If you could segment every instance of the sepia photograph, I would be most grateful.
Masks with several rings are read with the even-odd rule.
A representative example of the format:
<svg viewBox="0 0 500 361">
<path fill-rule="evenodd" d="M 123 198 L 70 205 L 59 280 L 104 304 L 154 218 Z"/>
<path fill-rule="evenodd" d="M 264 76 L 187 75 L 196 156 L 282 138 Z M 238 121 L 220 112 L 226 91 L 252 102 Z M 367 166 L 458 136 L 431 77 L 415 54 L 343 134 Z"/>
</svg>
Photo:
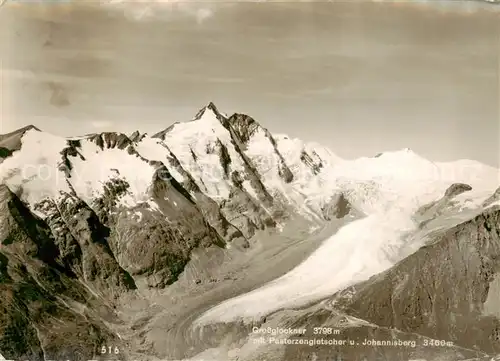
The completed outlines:
<svg viewBox="0 0 500 361">
<path fill-rule="evenodd" d="M 500 361 L 500 0 L 227 0 L 4 0 L 0 2 L 0 361 Z"/>
</svg>

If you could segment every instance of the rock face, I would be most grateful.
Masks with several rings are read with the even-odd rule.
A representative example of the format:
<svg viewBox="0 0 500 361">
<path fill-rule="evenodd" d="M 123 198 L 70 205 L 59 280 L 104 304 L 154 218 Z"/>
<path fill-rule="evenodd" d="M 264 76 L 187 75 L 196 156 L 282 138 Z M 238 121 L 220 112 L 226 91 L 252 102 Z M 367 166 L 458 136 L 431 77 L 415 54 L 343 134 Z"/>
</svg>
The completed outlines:
<svg viewBox="0 0 500 361">
<path fill-rule="evenodd" d="M 85 256 L 77 243 L 71 238 L 57 239 L 52 235 L 49 226 L 31 213 L 15 195 L 5 186 L 1 184 L 0 189 L 0 287 L 2 296 L 0 300 L 0 349 L 2 354 L 9 359 L 26 359 L 33 360 L 56 359 L 88 360 L 98 352 L 97 345 L 112 343 L 120 345 L 120 340 L 99 320 L 104 316 L 95 311 L 101 307 L 105 307 L 78 279 L 77 273 L 82 271 Z M 102 252 L 95 255 L 97 259 L 106 259 Z M 112 312 L 108 310 L 107 315 L 108 321 L 113 319 Z"/>
<path fill-rule="evenodd" d="M 128 273 L 120 267 L 110 247 L 110 229 L 101 223 L 96 213 L 86 204 L 80 200 L 70 195 L 65 195 L 59 202 L 49 201 L 40 205 L 44 211 L 51 214 L 46 221 L 54 235 L 55 242 L 60 250 L 62 260 L 75 274 L 80 275 L 82 280 L 91 285 L 95 292 L 112 297 L 119 296 L 121 292 L 136 288 L 134 281 Z"/>
<path fill-rule="evenodd" d="M 146 280 L 148 286 L 162 287 L 175 281 L 188 261 L 192 250 L 198 247 L 206 248 L 212 246 L 225 247 L 225 240 L 208 223 L 189 196 L 181 193 L 182 189 L 179 185 L 175 186 L 174 182 L 166 183 L 160 176 L 161 168 L 155 174 L 152 184 L 151 192 L 154 206 L 144 203 L 128 209 L 109 209 L 114 213 L 113 218 L 109 223 L 112 229 L 110 236 L 110 241 L 114 254 L 119 255 L 119 263 L 137 280 L 141 275 L 151 279 Z"/>
<path fill-rule="evenodd" d="M 327 206 L 323 208 L 323 216 L 329 220 L 334 218 L 339 219 L 344 217 L 350 214 L 355 211 L 350 203 L 346 198 L 342 192 L 334 197 L 331 203 Z"/>
<path fill-rule="evenodd" d="M 424 226 L 433 219 L 447 212 L 447 213 L 451 214 L 455 212 L 460 206 L 457 207 L 457 203 L 455 200 L 456 197 L 461 194 L 472 190 L 472 187 L 470 185 L 462 183 L 454 183 L 446 189 L 443 197 L 437 200 L 423 206 L 418 209 L 415 213 L 414 219 L 418 222 L 420 222 L 420 226 L 423 227 Z"/>
<path fill-rule="evenodd" d="M 462 193 L 472 190 L 472 188 L 470 185 L 462 183 L 453 183 L 445 192 L 445 197 L 452 198 Z"/>
<path fill-rule="evenodd" d="M 354 317 L 337 310 L 312 308 L 300 312 L 289 326 L 295 328 L 302 328 L 307 330 L 304 335 L 290 337 L 295 343 L 283 347 L 281 359 L 289 361 L 312 360 L 394 361 L 423 360 L 440 360 L 453 361 L 464 360 L 491 361 L 491 357 L 485 357 L 483 352 L 466 348 L 432 339 L 415 333 L 405 332 L 392 328 L 379 326 Z M 322 344 L 311 345 L 298 343 L 305 340 L 321 340 Z M 331 330 L 331 334 L 318 335 L 318 331 L 314 332 L 315 329 Z"/>
</svg>

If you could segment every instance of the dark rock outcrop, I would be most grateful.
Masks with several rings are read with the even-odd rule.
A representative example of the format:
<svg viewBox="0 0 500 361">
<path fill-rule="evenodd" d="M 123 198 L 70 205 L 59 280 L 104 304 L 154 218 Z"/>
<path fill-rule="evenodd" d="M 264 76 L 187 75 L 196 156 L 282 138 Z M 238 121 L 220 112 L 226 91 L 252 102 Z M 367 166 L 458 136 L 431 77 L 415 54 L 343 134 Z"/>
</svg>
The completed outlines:
<svg viewBox="0 0 500 361">
<path fill-rule="evenodd" d="M 102 132 L 104 133 L 94 134 L 87 139 L 93 142 L 102 149 L 108 149 L 112 148 L 125 149 L 133 143 L 128 137 L 128 136 L 122 133 L 106 132 Z"/>
<path fill-rule="evenodd" d="M 248 143 L 254 134 L 259 131 L 263 132 L 265 136 L 269 141 L 273 148 L 275 155 L 279 159 L 278 170 L 280 175 L 285 182 L 288 183 L 292 182 L 294 178 L 293 174 L 286 163 L 278 149 L 276 141 L 268 129 L 262 127 L 256 120 L 249 116 L 244 114 L 235 113 L 227 119 L 223 119 L 222 123 L 231 133 L 244 152 L 247 149 Z"/>
<path fill-rule="evenodd" d="M 343 193 L 338 193 L 340 194 L 335 195 L 328 205 L 327 205 L 322 208 L 323 216 L 325 219 L 330 220 L 335 218 L 338 219 L 342 218 L 352 213 L 354 210 L 351 204 L 348 200 Z"/>
<path fill-rule="evenodd" d="M 381 361 L 438 360 L 449 361 L 472 360 L 491 361 L 484 353 L 478 350 L 467 349 L 451 343 L 445 343 L 440 340 L 434 340 L 418 334 L 372 324 L 335 310 L 323 309 L 317 309 L 313 307 L 302 311 L 291 321 L 280 326 L 307 330 L 305 334 L 291 337 L 292 341 L 298 343 L 286 345 L 280 360 L 292 361 L 315 360 Z M 303 341 L 317 340 L 324 344 L 310 345 Z"/>
<path fill-rule="evenodd" d="M 4 185 L 0 185 L 0 294 L 0 353 L 8 359 L 27 359 L 37 361 L 49 359 L 69 359 L 77 361 L 89 360 L 99 357 L 98 345 L 107 344 L 114 344 L 121 347 L 121 342 L 111 330 L 101 321 L 106 305 L 92 294 L 77 277 L 74 266 L 81 257 L 81 253 L 75 243 L 58 241 L 52 234 L 48 225 L 30 212 L 18 198 Z M 113 317 L 111 309 L 107 309 L 106 316 L 111 321 Z"/>
<path fill-rule="evenodd" d="M 460 204 L 453 198 L 463 193 L 472 190 L 472 186 L 462 183 L 455 183 L 450 185 L 445 192 L 444 196 L 437 200 L 424 205 L 416 211 L 414 217 L 415 221 L 419 222 L 421 228 L 437 217 L 447 213 L 451 214 L 457 211 L 460 207 Z"/>
<path fill-rule="evenodd" d="M 145 133 L 141 133 L 138 131 L 134 131 L 129 137 L 129 139 L 133 142 L 138 142 L 142 140 L 146 135 Z"/>
<path fill-rule="evenodd" d="M 462 193 L 472 190 L 472 188 L 470 185 L 462 183 L 453 183 L 445 192 L 445 197 L 452 198 Z"/>
<path fill-rule="evenodd" d="M 189 260 L 192 251 L 199 246 L 204 248 L 212 246 L 224 247 L 226 241 L 207 222 L 195 203 L 181 185 L 176 182 L 173 178 L 167 181 L 164 174 L 159 176 L 161 172 L 167 172 L 165 167 L 157 169 L 151 188 L 152 204 L 147 202 L 139 203 L 133 208 L 112 208 L 111 212 L 116 213 L 111 226 L 110 242 L 121 266 L 131 274 L 136 279 L 144 275 L 148 286 L 162 287 L 175 282 Z"/>
<path fill-rule="evenodd" d="M 168 152 L 167 161 L 168 162 L 167 166 L 174 169 L 181 174 L 183 181 L 180 185 L 171 175 L 167 168 L 162 168 L 164 173 L 161 178 L 167 181 L 172 180 L 188 193 L 193 195 L 196 199 L 196 203 L 200 211 L 207 220 L 210 225 L 217 231 L 220 236 L 228 242 L 231 242 L 238 239 L 243 240 L 244 237 L 241 231 L 233 224 L 226 219 L 218 205 L 214 200 L 204 194 L 200 189 L 191 175 L 182 166 L 177 158 L 164 143 L 163 145 Z"/>
<path fill-rule="evenodd" d="M 76 197 L 66 194 L 59 202 L 51 201 L 46 201 L 39 208 L 43 207 L 44 211 L 50 214 L 46 221 L 50 226 L 63 261 L 76 274 L 96 292 L 107 298 L 114 299 L 127 290 L 132 290 L 136 288 L 132 278 L 125 270 L 121 268 L 110 245 L 110 229 L 102 223 L 95 211 L 84 202 Z"/>
</svg>

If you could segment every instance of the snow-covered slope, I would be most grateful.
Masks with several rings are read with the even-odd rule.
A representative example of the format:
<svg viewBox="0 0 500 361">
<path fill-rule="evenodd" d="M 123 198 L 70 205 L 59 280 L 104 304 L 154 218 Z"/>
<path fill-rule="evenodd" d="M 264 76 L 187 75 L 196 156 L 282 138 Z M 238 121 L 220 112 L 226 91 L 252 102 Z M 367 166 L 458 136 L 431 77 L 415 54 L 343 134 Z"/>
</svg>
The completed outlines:
<svg viewBox="0 0 500 361">
<path fill-rule="evenodd" d="M 203 110 L 193 121 L 175 124 L 162 138 L 180 162 L 182 167 L 193 176 L 198 186 L 210 197 L 214 199 L 228 199 L 232 186 L 230 177 L 233 172 L 245 173 L 244 161 L 233 144 L 230 133 L 222 125 L 215 110 L 210 106 Z M 250 194 L 255 194 L 256 190 L 246 181 L 242 188 Z"/>
<path fill-rule="evenodd" d="M 21 149 L 15 152 L 0 165 L 0 181 L 7 184 L 13 190 L 20 190 L 22 197 L 34 209 L 36 204 L 45 199 L 60 199 L 64 193 L 72 193 L 84 201 L 90 203 L 104 193 L 106 182 L 115 179 L 124 179 L 130 186 L 128 193 L 122 200 L 132 206 L 138 202 L 147 200 L 147 194 L 155 169 L 145 160 L 123 149 L 110 147 L 104 147 L 95 142 L 96 138 L 76 140 L 67 139 L 36 130 L 28 130 L 21 139 L 22 144 Z M 99 137 L 109 137 L 115 135 L 107 133 Z"/>
<path fill-rule="evenodd" d="M 234 195 L 237 189 L 264 208 L 271 216 L 276 210 L 276 205 L 280 204 L 285 208 L 291 207 L 294 211 L 309 219 L 322 219 L 321 209 L 326 201 L 309 202 L 311 197 L 321 195 L 325 197 L 326 193 L 319 183 L 321 179 L 318 175 L 325 164 L 333 164 L 336 157 L 322 149 L 317 152 L 323 154 L 323 159 L 315 152 L 312 146 L 299 141 L 293 144 L 282 146 L 269 131 L 252 118 L 243 114 L 235 114 L 229 117 L 224 115 L 211 103 L 198 113 L 191 122 L 177 123 L 154 136 L 174 153 L 183 169 L 192 175 L 199 188 L 210 197 L 221 203 Z M 145 138 L 137 145 L 141 149 L 141 143 L 150 142 Z M 334 194 L 328 194 L 328 200 Z"/>
<path fill-rule="evenodd" d="M 21 140 L 21 149 L 16 151 L 9 157 L 4 160 L 0 165 L 0 183 L 6 183 L 13 191 L 22 188 L 23 197 L 29 204 L 33 205 L 48 197 L 57 197 L 60 191 L 69 191 L 69 187 L 64 174 L 59 168 L 62 161 L 60 152 L 67 146 L 67 140 L 47 133 L 41 132 L 36 129 L 30 129 L 23 134 Z"/>
</svg>

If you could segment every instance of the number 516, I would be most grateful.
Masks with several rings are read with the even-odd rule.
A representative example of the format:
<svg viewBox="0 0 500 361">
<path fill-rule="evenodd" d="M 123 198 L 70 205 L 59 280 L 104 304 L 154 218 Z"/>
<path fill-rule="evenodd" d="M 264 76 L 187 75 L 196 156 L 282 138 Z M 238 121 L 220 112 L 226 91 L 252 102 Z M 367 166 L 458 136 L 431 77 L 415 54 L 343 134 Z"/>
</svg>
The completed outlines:
<svg viewBox="0 0 500 361">
<path fill-rule="evenodd" d="M 102 346 L 101 350 L 101 354 L 119 354 L 119 350 L 117 346 L 116 345 L 113 349 L 113 346 Z"/>
</svg>

